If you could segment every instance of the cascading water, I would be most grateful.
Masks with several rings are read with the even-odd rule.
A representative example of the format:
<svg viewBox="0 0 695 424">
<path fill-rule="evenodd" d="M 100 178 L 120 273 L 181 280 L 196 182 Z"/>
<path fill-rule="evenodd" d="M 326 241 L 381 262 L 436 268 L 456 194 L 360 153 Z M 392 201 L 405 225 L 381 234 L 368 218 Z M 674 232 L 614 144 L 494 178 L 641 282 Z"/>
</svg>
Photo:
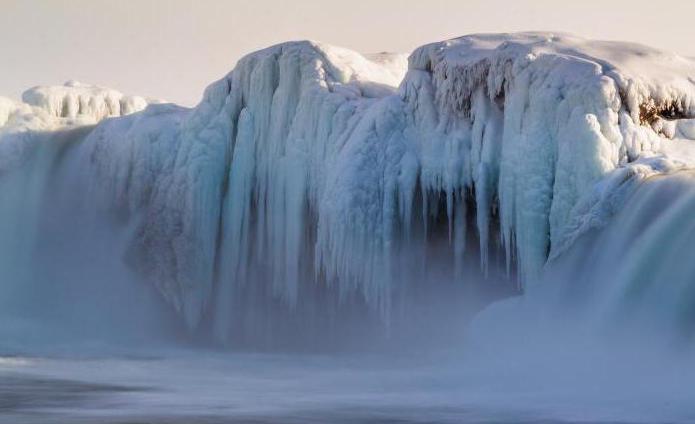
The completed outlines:
<svg viewBox="0 0 695 424">
<path fill-rule="evenodd" d="M 591 340 L 598 339 L 604 346 L 627 345 L 642 350 L 653 350 L 689 347 L 693 340 L 693 285 L 695 270 L 691 257 L 694 229 L 690 218 L 695 200 L 695 178 L 691 170 L 652 176 L 626 186 L 621 194 L 602 207 L 608 214 L 604 223 L 584 232 L 568 250 L 550 260 L 544 273 L 543 282 L 520 298 L 491 307 L 481 318 L 477 329 L 484 339 L 489 326 L 515 328 L 527 341 L 550 337 Z"/>
<path fill-rule="evenodd" d="M 593 303 L 597 311 L 597 317 L 605 322 L 632 323 L 639 332 L 663 334 L 673 342 L 691 342 L 695 335 L 693 326 L 695 266 L 691 258 L 695 241 L 695 228 L 691 218 L 695 205 L 695 177 L 691 171 L 684 171 L 673 175 L 652 177 L 626 203 L 624 209 L 596 243 L 608 247 L 594 269 L 593 283 L 602 285 L 601 295 Z"/>
<path fill-rule="evenodd" d="M 132 223 L 120 222 L 102 209 L 98 193 L 89 193 L 93 188 L 78 152 L 84 140 L 93 128 L 86 119 L 81 125 L 47 129 L 41 128 L 40 117 L 28 122 L 27 127 L 10 128 L 3 136 L 4 158 L 0 171 L 0 282 L 0 339 L 4 354 L 30 353 L 34 354 L 75 352 L 75 343 L 79 343 L 81 354 L 89 354 L 89 349 L 118 351 L 119 345 L 135 347 L 144 342 L 157 344 L 167 338 L 175 337 L 175 328 L 165 306 L 152 288 L 143 282 L 123 261 L 123 254 L 133 230 Z"/>
</svg>

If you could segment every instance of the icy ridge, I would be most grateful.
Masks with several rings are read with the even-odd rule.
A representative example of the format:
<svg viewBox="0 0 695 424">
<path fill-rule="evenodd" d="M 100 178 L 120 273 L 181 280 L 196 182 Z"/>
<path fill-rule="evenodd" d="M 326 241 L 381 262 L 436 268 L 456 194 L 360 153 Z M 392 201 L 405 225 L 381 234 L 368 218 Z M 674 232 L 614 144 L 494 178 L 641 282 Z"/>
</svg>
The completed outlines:
<svg viewBox="0 0 695 424">
<path fill-rule="evenodd" d="M 0 172 L 22 166 L 28 155 L 46 135 L 81 127 L 92 126 L 104 119 L 123 116 L 143 110 L 150 104 L 160 103 L 162 101 L 135 96 L 125 95 L 113 89 L 83 84 L 75 81 L 69 81 L 61 86 L 39 86 L 28 89 L 23 94 L 23 102 L 0 96 Z"/>
<path fill-rule="evenodd" d="M 677 155 L 682 166 L 688 166 L 690 156 L 672 146 L 689 146 L 692 130 L 695 66 L 688 60 L 640 46 L 588 41 L 565 35 L 526 33 L 469 36 L 421 47 L 410 56 L 406 77 L 400 82 L 395 59 L 382 56 L 371 60 L 351 51 L 312 42 L 285 43 L 245 56 L 230 74 L 208 87 L 201 103 L 192 110 L 156 104 L 139 113 L 102 122 L 87 137 L 78 150 L 94 176 L 94 196 L 140 219 L 127 259 L 149 278 L 194 329 L 207 314 L 219 339 L 228 338 L 235 297 L 248 284 L 264 285 L 257 290 L 294 307 L 312 283 L 334 286 L 340 293 L 360 292 L 367 303 L 388 315 L 392 294 L 411 279 L 406 266 L 442 237 L 442 216 L 450 254 L 443 261 L 461 276 L 471 240 L 478 240 L 477 254 L 484 272 L 499 256 L 521 281 L 534 281 L 548 259 L 601 220 L 589 218 L 612 213 L 605 201 L 620 184 L 598 183 L 623 177 L 637 183 L 651 175 L 676 169 L 647 158 Z M 106 109 L 79 100 L 66 110 L 88 110 L 100 117 Z M 47 99 L 52 114 L 66 109 Z"/>
<path fill-rule="evenodd" d="M 570 36 L 545 33 L 475 35 L 425 46 L 415 51 L 410 60 L 411 70 L 421 70 L 431 75 L 435 121 L 433 127 L 443 128 L 444 132 L 461 125 L 472 130 L 466 137 L 470 143 L 470 174 L 468 184 L 476 187 L 478 217 L 489 216 L 490 199 L 497 197 L 503 238 L 509 256 L 517 254 L 522 275 L 533 277 L 541 269 L 550 249 L 558 243 L 573 208 L 581 196 L 589 192 L 596 182 L 618 167 L 641 156 L 659 154 L 663 140 L 675 136 L 661 130 L 671 124 L 655 113 L 673 108 L 682 116 L 693 116 L 694 96 L 692 80 L 695 70 L 692 62 L 674 55 L 627 43 L 589 41 Z M 479 224 L 478 232 L 485 235 L 487 224 L 484 218 Z M 485 237 L 481 237 L 481 249 L 486 249 Z M 496 119 L 489 119 L 490 110 L 495 112 Z M 650 108 L 653 116 L 645 117 Z"/>
<path fill-rule="evenodd" d="M 139 96 L 125 95 L 115 90 L 97 86 L 83 84 L 72 80 L 67 82 L 62 86 L 37 86 L 25 91 L 22 96 L 23 102 L 47 112 L 51 116 L 57 118 L 78 118 L 95 123 L 107 117 L 115 117 L 127 115 L 144 109 L 150 103 L 159 101 L 149 100 Z"/>
</svg>

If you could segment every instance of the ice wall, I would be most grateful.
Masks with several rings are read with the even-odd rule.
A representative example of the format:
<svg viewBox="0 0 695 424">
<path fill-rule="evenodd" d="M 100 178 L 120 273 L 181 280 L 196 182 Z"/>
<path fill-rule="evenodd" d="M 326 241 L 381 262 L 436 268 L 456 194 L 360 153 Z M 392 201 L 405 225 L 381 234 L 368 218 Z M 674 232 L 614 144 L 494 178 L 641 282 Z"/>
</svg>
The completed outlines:
<svg viewBox="0 0 695 424">
<path fill-rule="evenodd" d="M 125 117 L 104 120 L 86 135 L 70 153 L 89 178 L 89 199 L 110 211 L 110 219 L 132 223 L 135 229 L 122 256 L 129 266 L 153 285 L 184 318 L 189 328 L 210 327 L 218 340 L 227 340 L 246 313 L 270 314 L 278 302 L 290 311 L 304 310 L 307 304 L 327 301 L 320 291 L 329 290 L 338 299 L 357 299 L 388 322 L 393 313 L 393 301 L 442 280 L 462 283 L 487 276 L 507 286 L 507 294 L 538 279 L 549 257 L 558 256 L 588 230 L 610 222 L 601 215 L 618 190 L 651 176 L 688 166 L 692 126 L 695 65 L 687 59 L 638 45 L 589 41 L 566 35 L 526 33 L 469 36 L 421 47 L 412 54 L 403 81 L 398 56 L 380 55 L 366 57 L 350 51 L 311 42 L 286 43 L 245 56 L 231 73 L 208 87 L 201 103 L 192 110 L 162 103 Z M 46 93 L 37 88 L 24 97 L 51 120 L 85 114 L 99 120 L 143 105 L 79 86 Z M 0 144 L 7 150 L 19 132 L 5 126 Z M 32 106 L 0 104 L 0 120 L 17 112 L 2 112 Z"/>
</svg>

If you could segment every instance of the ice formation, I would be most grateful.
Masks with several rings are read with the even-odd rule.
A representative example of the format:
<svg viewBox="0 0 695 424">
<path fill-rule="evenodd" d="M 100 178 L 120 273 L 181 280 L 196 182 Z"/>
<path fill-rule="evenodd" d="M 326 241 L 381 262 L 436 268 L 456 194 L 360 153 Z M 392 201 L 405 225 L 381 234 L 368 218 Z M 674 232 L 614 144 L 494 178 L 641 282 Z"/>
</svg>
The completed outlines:
<svg viewBox="0 0 695 424">
<path fill-rule="evenodd" d="M 379 54 L 368 56 L 314 42 L 285 43 L 245 56 L 230 74 L 208 87 L 200 104 L 191 110 L 168 104 L 147 105 L 144 99 L 76 84 L 57 89 L 30 89 L 21 104 L 0 99 L 0 161 L 5 161 L 21 115 L 40 116 L 43 123 L 86 116 L 94 122 L 111 116 L 87 132 L 71 152 L 89 177 L 90 199 L 108 208 L 120 219 L 137 223 L 124 257 L 130 266 L 152 283 L 193 329 L 208 322 L 219 341 L 229 338 L 238 306 L 251 296 L 277 300 L 292 309 L 323 286 L 335 291 L 341 299 L 358 294 L 368 306 L 388 319 L 396 294 L 427 280 L 430 272 L 458 281 L 471 274 L 500 276 L 521 287 L 538 280 L 549 258 L 559 256 L 584 234 L 605 225 L 639 184 L 655 175 L 675 172 L 693 163 L 690 145 L 695 136 L 695 63 L 675 55 L 628 43 L 590 41 L 563 34 L 523 33 L 466 36 L 417 48 L 404 66 L 402 55 Z M 34 123 L 30 130 L 52 129 Z"/>
<path fill-rule="evenodd" d="M 142 110 L 147 106 L 148 102 L 144 97 L 124 95 L 115 90 L 94 86 L 85 85 L 72 80 L 61 86 L 44 87 L 40 86 L 32 88 L 24 92 L 22 98 L 25 103 L 43 109 L 52 116 L 59 118 L 72 118 L 83 117 L 97 122 L 104 118 L 121 116 Z"/>
<path fill-rule="evenodd" d="M 138 96 L 125 95 L 112 89 L 83 84 L 72 80 L 61 86 L 39 86 L 26 90 L 22 96 L 22 102 L 17 102 L 0 96 L 0 127 L 12 124 L 18 126 L 31 120 L 36 121 L 43 121 L 45 127 L 59 127 L 73 125 L 86 125 L 95 124 L 105 118 L 122 116 L 143 110 L 149 103 L 161 103 L 160 100 L 148 99 Z"/>
</svg>

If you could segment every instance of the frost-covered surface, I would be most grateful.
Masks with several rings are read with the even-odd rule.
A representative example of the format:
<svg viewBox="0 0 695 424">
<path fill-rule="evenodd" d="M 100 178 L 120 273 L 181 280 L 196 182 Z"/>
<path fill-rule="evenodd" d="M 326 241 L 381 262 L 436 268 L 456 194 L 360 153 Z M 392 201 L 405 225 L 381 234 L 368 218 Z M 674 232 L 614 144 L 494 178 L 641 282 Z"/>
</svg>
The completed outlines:
<svg viewBox="0 0 695 424">
<path fill-rule="evenodd" d="M 588 41 L 566 35 L 527 33 L 470 36 L 420 47 L 411 56 L 403 81 L 400 56 L 383 54 L 366 57 L 350 51 L 311 42 L 286 43 L 245 56 L 231 73 L 209 86 L 200 104 L 192 110 L 158 104 L 126 117 L 104 121 L 86 136 L 76 153 L 93 178 L 93 197 L 140 221 L 125 257 L 134 268 L 149 279 L 194 329 L 207 316 L 221 340 L 227 339 L 241 292 L 278 299 L 293 307 L 317 285 L 333 287 L 342 297 L 357 293 L 373 308 L 387 314 L 394 294 L 414 280 L 426 281 L 428 250 L 440 248 L 436 268 L 450 270 L 452 278 L 506 267 L 512 280 L 534 281 L 550 257 L 565 249 L 587 230 L 604 225 L 631 187 L 651 176 L 689 166 L 695 129 L 695 64 L 678 56 L 631 44 Z M 57 90 L 34 89 L 24 99 L 54 117 L 88 116 L 97 119 L 135 110 L 145 103 L 81 86 Z M 0 118 L 11 115 L 14 106 L 0 103 Z"/>
<path fill-rule="evenodd" d="M 489 215 L 490 199 L 498 198 L 502 236 L 509 254 L 517 253 L 522 275 L 533 275 L 541 268 L 550 249 L 557 244 L 571 211 L 581 196 L 589 192 L 597 181 L 615 169 L 640 157 L 658 153 L 664 140 L 655 130 L 658 125 L 671 125 L 655 113 L 650 127 L 644 125 L 643 109 L 657 105 L 674 105 L 680 115 L 693 116 L 693 85 L 689 79 L 695 72 L 693 63 L 685 59 L 645 47 L 623 43 L 586 41 L 568 35 L 538 34 L 488 35 L 466 37 L 420 48 L 411 57 L 411 68 L 425 70 L 433 86 L 437 128 L 446 133 L 456 133 L 449 128 L 463 127 L 464 137 L 470 139 L 470 175 L 464 183 L 476 185 L 478 217 Z M 483 234 L 488 222 L 482 222 L 479 231 Z"/>
<path fill-rule="evenodd" d="M 123 116 L 143 110 L 151 103 L 162 103 L 158 100 L 148 99 L 138 96 L 125 95 L 115 90 L 97 86 L 83 84 L 75 81 L 69 81 L 61 86 L 39 86 L 26 90 L 23 94 L 21 102 L 0 96 L 0 129 L 4 132 L 17 132 L 26 130 L 43 131 L 55 130 L 66 127 L 74 126 L 93 125 L 106 118 Z"/>
<path fill-rule="evenodd" d="M 11 115 L 15 113 L 16 107 L 16 103 L 10 99 L 4 97 L 0 97 L 0 126 L 4 126 L 8 121 Z"/>
<path fill-rule="evenodd" d="M 95 123 L 106 117 L 115 117 L 127 115 L 144 109 L 150 103 L 144 97 L 125 95 L 115 90 L 81 83 L 76 81 L 68 81 L 62 86 L 38 86 L 25 91 L 22 96 L 23 102 L 45 111 L 51 116 L 57 118 L 80 118 Z"/>
<path fill-rule="evenodd" d="M 14 132 L 25 130 L 49 130 L 54 129 L 62 125 L 45 111 L 22 102 L 18 102 L 8 98 L 0 97 L 0 129 L 3 133 Z"/>
<path fill-rule="evenodd" d="M 404 78 L 408 67 L 408 54 L 387 52 L 381 52 L 377 53 L 364 54 L 365 58 L 382 66 L 387 72 L 391 74 L 393 79 L 391 81 L 392 85 L 399 85 Z"/>
<path fill-rule="evenodd" d="M 96 124 L 106 118 L 119 117 L 142 110 L 151 103 L 161 103 L 157 100 L 147 100 L 141 97 L 124 95 L 116 90 L 69 81 L 62 86 L 43 86 L 31 88 L 23 93 L 23 102 L 0 96 L 0 172 L 22 165 L 27 153 L 43 138 L 50 137 L 51 132 L 60 132 L 72 129 Z"/>
</svg>

